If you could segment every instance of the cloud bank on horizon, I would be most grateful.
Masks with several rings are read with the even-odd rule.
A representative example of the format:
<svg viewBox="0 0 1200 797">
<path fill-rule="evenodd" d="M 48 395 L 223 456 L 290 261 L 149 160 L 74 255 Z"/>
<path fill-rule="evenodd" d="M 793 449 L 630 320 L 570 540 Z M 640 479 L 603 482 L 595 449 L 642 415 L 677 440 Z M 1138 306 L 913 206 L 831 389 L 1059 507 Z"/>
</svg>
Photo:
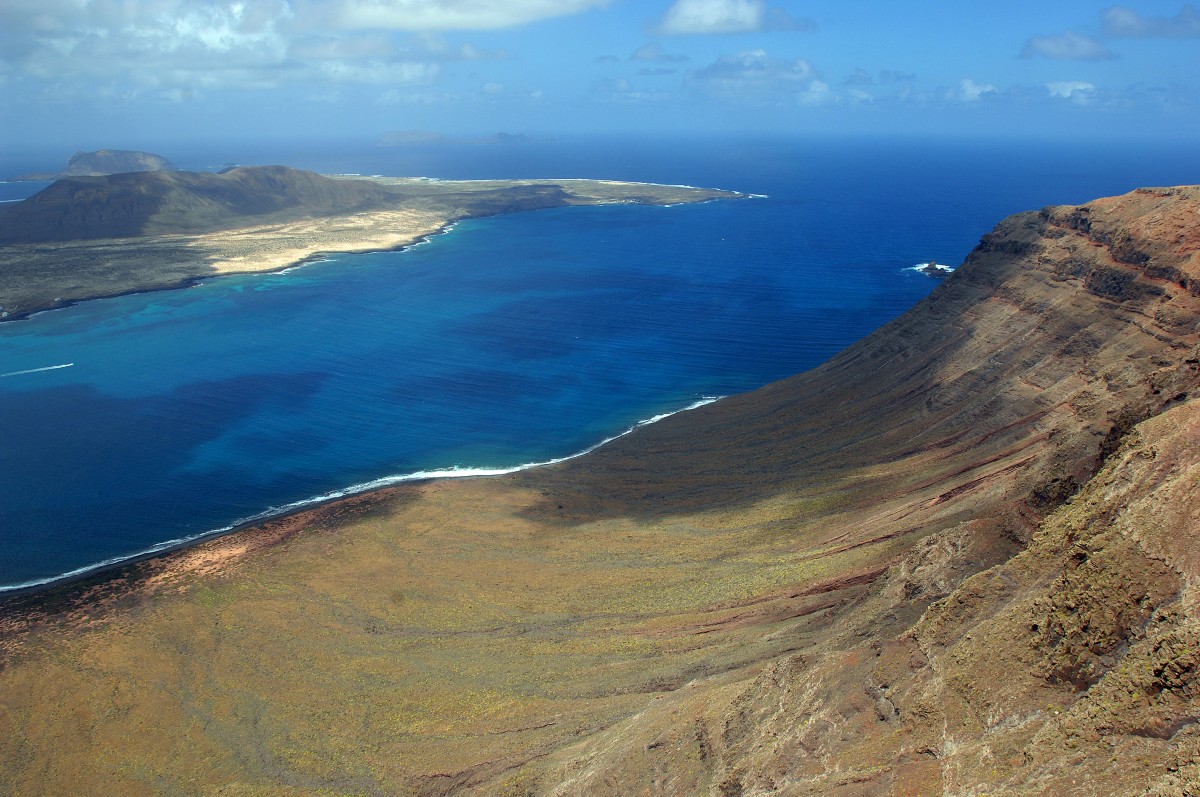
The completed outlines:
<svg viewBox="0 0 1200 797">
<path fill-rule="evenodd" d="M 1191 3 L 1104 4 L 1015 0 L 1002 8 L 916 0 L 906 4 L 773 0 L 262 0 L 0 0 L 0 110 L 6 144 L 60 137 L 81 122 L 111 137 L 126 128 L 151 136 L 182 132 L 197 136 L 303 131 L 311 135 L 370 134 L 390 129 L 433 129 L 451 132 L 526 131 L 707 131 L 961 133 L 1127 134 L 1170 131 L 1183 137 L 1200 130 L 1200 11 Z"/>
</svg>

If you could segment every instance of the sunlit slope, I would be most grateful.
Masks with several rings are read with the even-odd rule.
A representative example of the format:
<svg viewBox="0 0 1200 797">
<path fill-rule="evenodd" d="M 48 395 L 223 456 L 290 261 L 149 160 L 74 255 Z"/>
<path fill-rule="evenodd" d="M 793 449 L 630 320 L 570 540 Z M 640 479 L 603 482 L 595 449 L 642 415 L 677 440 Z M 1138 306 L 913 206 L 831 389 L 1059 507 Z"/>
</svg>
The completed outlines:
<svg viewBox="0 0 1200 797">
<path fill-rule="evenodd" d="M 812 372 L 645 427 L 578 461 L 503 478 L 414 485 L 334 505 L 128 569 L 116 579 L 7 604 L 0 690 L 0 766 L 17 794 L 561 794 L 955 793 L 993 782 L 1016 788 L 1062 771 L 1069 747 L 1063 735 L 1037 760 L 1030 742 L 1127 661 L 1132 668 L 1160 633 L 1193 633 L 1196 603 L 1178 597 L 1193 564 L 1182 542 L 1200 520 L 1165 508 L 1187 499 L 1194 450 L 1183 443 L 1198 377 L 1200 189 L 1155 190 L 1009 218 L 990 233 L 959 271 L 914 310 Z M 1116 734 L 1153 769 L 1184 746 L 1195 704 L 1194 673 L 1181 658 L 1170 708 L 1134 728 L 1107 724 L 1079 709 L 1089 745 Z M 1061 593 L 1078 608 L 1135 582 L 1100 576 L 1127 566 L 1140 575 L 1121 621 L 1074 623 Z M 1112 565 L 1056 587 L 1088 533 L 1110 552 Z M 1173 435 L 1172 471 L 1137 469 L 1161 435 Z M 1107 531 L 1109 514 L 1136 504 L 1146 531 Z M 985 739 L 993 727 L 1030 729 L 1006 737 L 1003 762 L 992 763 Z M 1112 793 L 1128 793 L 1120 756 L 1111 769 Z"/>
</svg>

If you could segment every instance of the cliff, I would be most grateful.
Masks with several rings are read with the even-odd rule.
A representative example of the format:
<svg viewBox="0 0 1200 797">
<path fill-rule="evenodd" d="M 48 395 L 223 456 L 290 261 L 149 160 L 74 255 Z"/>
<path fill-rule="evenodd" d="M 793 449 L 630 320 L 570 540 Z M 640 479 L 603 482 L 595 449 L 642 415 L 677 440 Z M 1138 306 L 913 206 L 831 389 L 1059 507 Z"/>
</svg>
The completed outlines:
<svg viewBox="0 0 1200 797">
<path fill-rule="evenodd" d="M 778 794 L 1194 794 L 1199 783 L 1200 513 L 1200 187 L 1157 189 L 1007 218 L 922 304 L 813 371 L 646 427 L 580 459 L 503 478 L 414 484 L 318 509 L 55 592 L 9 600 L 2 611 L 0 762 L 15 795 L 76 791 L 130 794 Z"/>
</svg>

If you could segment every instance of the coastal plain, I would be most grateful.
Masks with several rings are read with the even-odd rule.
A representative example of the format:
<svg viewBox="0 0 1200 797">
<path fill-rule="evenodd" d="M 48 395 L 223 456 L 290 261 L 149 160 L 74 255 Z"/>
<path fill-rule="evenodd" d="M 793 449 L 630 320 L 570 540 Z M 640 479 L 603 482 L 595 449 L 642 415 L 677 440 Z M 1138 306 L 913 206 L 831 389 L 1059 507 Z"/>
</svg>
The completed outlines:
<svg viewBox="0 0 1200 797">
<path fill-rule="evenodd" d="M 1001 222 L 925 301 L 815 370 L 648 425 L 578 459 L 499 477 L 418 482 L 334 502 L 173 553 L 0 603 L 0 767 L 11 795 L 79 793 L 125 795 L 768 795 L 1195 795 L 1200 777 L 1200 400 L 1200 186 L 1159 189 L 1019 214 Z"/>
</svg>

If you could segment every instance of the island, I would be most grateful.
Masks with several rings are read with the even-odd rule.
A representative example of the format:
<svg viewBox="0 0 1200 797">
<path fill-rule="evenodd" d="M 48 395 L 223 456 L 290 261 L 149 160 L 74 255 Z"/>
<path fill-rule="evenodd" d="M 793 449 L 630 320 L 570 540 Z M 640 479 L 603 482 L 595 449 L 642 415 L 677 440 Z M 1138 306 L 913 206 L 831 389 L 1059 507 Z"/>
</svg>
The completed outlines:
<svg viewBox="0 0 1200 797">
<path fill-rule="evenodd" d="M 639 428 L 580 458 L 500 477 L 414 482 L 335 502 L 71 584 L 0 600 L 0 766 L 6 794 L 389 796 L 851 795 L 1006 794 L 1191 795 L 1200 781 L 1200 266 L 1200 186 L 1179 186 L 1030 211 L 1002 220 L 919 305 L 811 371 Z"/>
<path fill-rule="evenodd" d="M 234 167 L 221 172 L 145 171 L 64 178 L 24 201 L 0 206 L 0 305 L 10 320 L 77 301 L 132 292 L 175 288 L 215 275 L 278 270 L 324 254 L 399 249 L 439 232 L 461 219 L 554 207 L 627 203 L 667 205 L 743 197 L 734 191 L 599 180 L 498 180 L 456 181 L 395 177 L 329 176 L 282 166 Z"/>
<path fill-rule="evenodd" d="M 172 170 L 176 168 L 169 160 L 162 156 L 147 152 L 126 150 L 110 150 L 106 149 L 89 152 L 77 152 L 69 158 L 67 166 L 63 169 L 55 172 L 31 173 L 8 177 L 7 181 L 18 182 L 37 182 L 58 180 L 81 176 L 96 176 L 130 172 Z"/>
</svg>

